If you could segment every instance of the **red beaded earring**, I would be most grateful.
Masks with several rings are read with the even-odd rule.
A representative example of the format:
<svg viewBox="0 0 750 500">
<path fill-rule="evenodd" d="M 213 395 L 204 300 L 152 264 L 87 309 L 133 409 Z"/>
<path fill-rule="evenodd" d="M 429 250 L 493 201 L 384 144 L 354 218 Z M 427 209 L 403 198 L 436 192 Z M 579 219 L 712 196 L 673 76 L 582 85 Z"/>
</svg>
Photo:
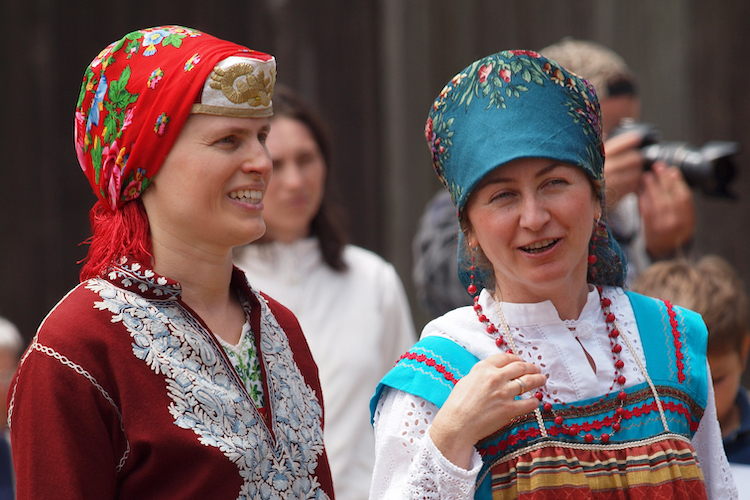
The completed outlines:
<svg viewBox="0 0 750 500">
<path fill-rule="evenodd" d="M 602 215 L 600 213 L 599 216 L 595 219 L 594 224 L 594 228 L 592 232 L 592 237 L 589 255 L 588 257 L 589 269 L 589 276 L 592 281 L 596 273 L 594 265 L 597 263 L 597 256 L 595 255 L 598 229 L 601 222 Z"/>
<path fill-rule="evenodd" d="M 468 293 L 473 296 L 477 293 L 477 288 L 474 282 L 475 280 L 475 272 L 476 268 L 475 265 L 475 261 L 476 247 L 470 249 L 472 253 L 471 258 L 472 264 L 470 268 L 470 278 L 471 282 L 467 288 Z"/>
</svg>

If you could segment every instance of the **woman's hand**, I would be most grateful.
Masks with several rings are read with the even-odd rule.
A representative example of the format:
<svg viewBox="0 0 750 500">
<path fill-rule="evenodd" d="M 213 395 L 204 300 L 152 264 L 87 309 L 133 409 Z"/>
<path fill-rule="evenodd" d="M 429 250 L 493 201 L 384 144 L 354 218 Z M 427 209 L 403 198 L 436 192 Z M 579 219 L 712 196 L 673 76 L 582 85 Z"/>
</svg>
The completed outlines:
<svg viewBox="0 0 750 500">
<path fill-rule="evenodd" d="M 536 365 L 524 362 L 516 355 L 500 353 L 489 357 L 475 364 L 469 373 L 457 383 L 450 395 L 435 417 L 430 428 L 430 435 L 434 444 L 446 458 L 456 465 L 468 469 L 470 464 L 473 447 L 479 440 L 489 435 L 509 423 L 513 418 L 533 411 L 540 403 L 535 397 L 515 400 L 516 396 L 544 385 L 546 380 Z"/>
<path fill-rule="evenodd" d="M 671 258 L 681 246 L 688 243 L 692 239 L 696 224 L 696 218 L 694 202 L 692 192 L 679 169 L 662 162 L 655 162 L 651 172 L 644 173 L 639 191 L 639 209 L 642 217 L 647 250 L 652 259 Z"/>
<path fill-rule="evenodd" d="M 638 147 L 642 141 L 641 135 L 636 132 L 628 132 L 611 138 L 605 141 L 604 145 L 606 156 L 604 168 L 607 208 L 611 209 L 618 203 L 621 198 L 630 193 L 637 191 L 643 171 L 643 157 Z"/>
</svg>

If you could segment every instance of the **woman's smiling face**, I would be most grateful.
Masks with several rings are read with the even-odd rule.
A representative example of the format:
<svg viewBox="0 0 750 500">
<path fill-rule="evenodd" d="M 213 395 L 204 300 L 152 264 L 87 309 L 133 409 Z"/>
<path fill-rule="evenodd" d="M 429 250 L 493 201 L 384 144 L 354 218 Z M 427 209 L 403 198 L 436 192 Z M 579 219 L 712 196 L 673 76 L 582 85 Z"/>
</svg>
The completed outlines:
<svg viewBox="0 0 750 500">
<path fill-rule="evenodd" d="M 262 217 L 263 197 L 273 168 L 265 143 L 269 128 L 268 118 L 242 118 L 196 114 L 189 117 L 163 165 L 142 197 L 151 228 L 151 234 L 155 241 L 166 234 L 191 246 L 223 252 L 261 237 L 266 230 Z"/>
<path fill-rule="evenodd" d="M 602 212 L 590 180 L 580 168 L 553 160 L 537 158 L 522 158 L 504 164 L 487 175 L 473 191 L 466 206 L 465 215 L 468 219 L 467 241 L 470 246 L 479 246 L 493 267 L 496 280 L 496 288 L 502 295 L 503 300 L 515 302 L 540 302 L 559 292 L 575 293 L 586 287 L 589 245 L 595 221 Z"/>
</svg>

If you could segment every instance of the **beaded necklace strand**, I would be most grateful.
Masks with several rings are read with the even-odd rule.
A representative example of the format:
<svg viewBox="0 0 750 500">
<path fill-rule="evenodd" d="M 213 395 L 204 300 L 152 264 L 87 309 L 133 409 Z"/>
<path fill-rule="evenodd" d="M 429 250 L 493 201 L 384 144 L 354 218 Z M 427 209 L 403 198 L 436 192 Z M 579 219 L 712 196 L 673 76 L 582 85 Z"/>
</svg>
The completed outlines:
<svg viewBox="0 0 750 500">
<path fill-rule="evenodd" d="M 573 436 L 582 432 L 578 424 L 566 425 L 563 416 L 553 409 L 553 402 L 572 409 L 581 408 L 586 410 L 598 405 L 605 399 L 618 387 L 618 405 L 614 412 L 614 417 L 611 424 L 612 433 L 602 433 L 598 439 L 606 445 L 612 435 L 621 429 L 621 422 L 626 412 L 624 406 L 627 399 L 627 394 L 624 389 L 626 378 L 622 373 L 624 365 L 620 355 L 622 347 L 619 343 L 620 329 L 615 316 L 610 310 L 611 300 L 602 296 L 602 287 L 597 287 L 600 299 L 600 303 L 607 327 L 615 370 L 614 379 L 606 394 L 599 399 L 596 403 L 579 407 L 571 405 L 549 394 L 544 387 L 535 393 L 535 397 L 542 403 L 542 411 L 547 414 L 564 433 Z M 507 353 L 518 354 L 511 332 L 498 301 L 495 301 L 497 312 L 504 331 L 500 332 L 482 311 L 478 295 L 474 299 L 474 309 L 480 322 L 484 324 L 486 332 L 494 338 L 496 346 Z M 547 434 L 544 424 L 544 418 L 538 407 L 535 411 L 543 436 Z M 596 438 L 590 433 L 585 433 L 584 440 L 589 443 L 593 442 Z"/>
</svg>

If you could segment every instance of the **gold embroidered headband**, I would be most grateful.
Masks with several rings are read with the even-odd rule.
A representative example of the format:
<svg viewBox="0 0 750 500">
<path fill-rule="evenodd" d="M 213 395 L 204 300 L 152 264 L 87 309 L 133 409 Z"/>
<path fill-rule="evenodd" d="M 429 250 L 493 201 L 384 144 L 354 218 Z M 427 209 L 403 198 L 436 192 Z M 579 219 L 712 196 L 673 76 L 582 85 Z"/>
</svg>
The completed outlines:
<svg viewBox="0 0 750 500">
<path fill-rule="evenodd" d="M 205 82 L 201 94 L 196 103 L 192 105 L 191 113 L 227 116 L 263 118 L 273 115 L 272 99 L 276 77 L 276 66 L 275 59 L 269 56 L 261 58 L 235 56 L 231 56 L 217 64 Z"/>
</svg>

